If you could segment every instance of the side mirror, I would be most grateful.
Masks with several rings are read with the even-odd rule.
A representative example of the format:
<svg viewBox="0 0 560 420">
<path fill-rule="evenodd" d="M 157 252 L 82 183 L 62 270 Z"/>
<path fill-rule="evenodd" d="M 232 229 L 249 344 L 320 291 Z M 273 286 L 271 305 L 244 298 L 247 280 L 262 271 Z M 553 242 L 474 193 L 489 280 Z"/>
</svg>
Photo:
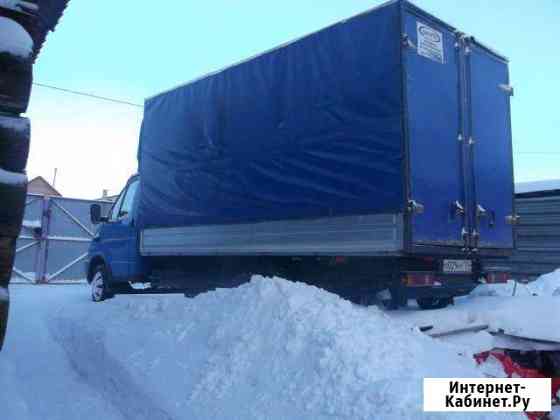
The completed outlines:
<svg viewBox="0 0 560 420">
<path fill-rule="evenodd" d="M 102 222 L 101 210 L 101 206 L 99 204 L 95 203 L 90 206 L 90 217 L 92 224 L 96 225 Z"/>
</svg>

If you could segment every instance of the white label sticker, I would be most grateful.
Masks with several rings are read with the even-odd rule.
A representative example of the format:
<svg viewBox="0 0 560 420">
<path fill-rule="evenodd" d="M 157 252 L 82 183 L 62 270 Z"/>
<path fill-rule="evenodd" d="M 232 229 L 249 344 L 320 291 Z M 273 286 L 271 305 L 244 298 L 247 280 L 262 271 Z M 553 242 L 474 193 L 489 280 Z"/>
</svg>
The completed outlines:
<svg viewBox="0 0 560 420">
<path fill-rule="evenodd" d="M 417 50 L 419 55 L 426 57 L 432 60 L 444 64 L 443 34 L 440 32 L 420 22 L 417 22 L 418 42 Z"/>
</svg>

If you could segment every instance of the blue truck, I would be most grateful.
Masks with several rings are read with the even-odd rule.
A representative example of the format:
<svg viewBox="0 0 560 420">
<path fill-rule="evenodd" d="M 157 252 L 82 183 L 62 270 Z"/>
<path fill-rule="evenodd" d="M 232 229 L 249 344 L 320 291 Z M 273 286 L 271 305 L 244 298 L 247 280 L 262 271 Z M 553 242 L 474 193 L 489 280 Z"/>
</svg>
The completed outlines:
<svg viewBox="0 0 560 420">
<path fill-rule="evenodd" d="M 322 287 L 360 304 L 379 299 L 393 307 L 415 298 L 423 309 L 447 306 L 455 296 L 467 294 L 480 282 L 504 281 L 506 274 L 483 269 L 482 258 L 507 258 L 514 248 L 513 231 L 517 218 L 514 207 L 510 99 L 513 93 L 508 74 L 508 60 L 475 39 L 406 1 L 398 0 L 381 6 L 227 68 L 147 99 L 138 150 L 139 173 L 131 178 L 107 216 L 94 204 L 91 210 L 92 222 L 102 223 L 90 247 L 86 268 L 95 302 L 120 293 L 182 292 L 192 295 L 218 287 L 231 287 L 246 281 L 251 274 L 276 275 Z"/>
</svg>

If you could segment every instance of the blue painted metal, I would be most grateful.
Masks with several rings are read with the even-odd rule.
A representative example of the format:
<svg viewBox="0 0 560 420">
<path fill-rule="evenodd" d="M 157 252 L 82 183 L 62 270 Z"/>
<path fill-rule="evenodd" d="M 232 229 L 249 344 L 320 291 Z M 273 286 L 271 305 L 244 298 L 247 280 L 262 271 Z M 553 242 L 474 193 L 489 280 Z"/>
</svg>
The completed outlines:
<svg viewBox="0 0 560 420">
<path fill-rule="evenodd" d="M 476 201 L 473 205 L 482 207 L 487 213 L 475 219 L 475 227 L 480 233 L 479 248 L 513 248 L 513 232 L 511 226 L 506 223 L 506 217 L 515 213 L 513 205 L 514 186 L 513 181 L 512 138 L 510 120 L 510 95 L 505 88 L 509 83 L 508 66 L 506 62 L 476 44 L 472 44 L 469 59 L 470 93 L 471 116 L 470 125 L 471 136 L 474 142 L 471 148 L 474 186 Z"/>
<path fill-rule="evenodd" d="M 457 37 L 453 30 L 415 9 L 408 9 L 405 18 L 405 33 L 414 45 L 405 47 L 404 53 L 406 81 L 408 142 L 410 174 L 410 198 L 424 205 L 425 209 L 424 214 L 412 216 L 412 240 L 414 244 L 425 245 L 454 245 L 461 246 L 463 242 L 461 232 L 464 225 L 464 218 L 452 211 L 453 203 L 457 202 L 464 207 L 465 201 L 464 180 L 462 170 L 463 166 L 461 149 L 463 143 L 457 140 L 462 133 L 461 125 L 459 56 L 456 47 Z M 435 30 L 435 36 L 442 36 L 443 62 L 432 59 L 419 54 L 419 23 Z"/>
</svg>

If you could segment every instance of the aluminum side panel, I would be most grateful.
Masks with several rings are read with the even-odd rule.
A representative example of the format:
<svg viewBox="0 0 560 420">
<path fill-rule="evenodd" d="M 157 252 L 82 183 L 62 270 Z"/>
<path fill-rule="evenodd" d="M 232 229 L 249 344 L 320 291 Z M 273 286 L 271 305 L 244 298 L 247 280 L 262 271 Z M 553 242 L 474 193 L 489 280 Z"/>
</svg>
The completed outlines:
<svg viewBox="0 0 560 420">
<path fill-rule="evenodd" d="M 172 228 L 156 228 L 143 230 L 141 237 L 141 254 L 147 256 L 193 255 L 295 255 L 374 255 L 396 253 L 402 250 L 402 214 L 383 214 L 377 215 L 354 216 L 308 220 L 264 222 L 259 223 L 228 225 L 212 225 Z"/>
</svg>

